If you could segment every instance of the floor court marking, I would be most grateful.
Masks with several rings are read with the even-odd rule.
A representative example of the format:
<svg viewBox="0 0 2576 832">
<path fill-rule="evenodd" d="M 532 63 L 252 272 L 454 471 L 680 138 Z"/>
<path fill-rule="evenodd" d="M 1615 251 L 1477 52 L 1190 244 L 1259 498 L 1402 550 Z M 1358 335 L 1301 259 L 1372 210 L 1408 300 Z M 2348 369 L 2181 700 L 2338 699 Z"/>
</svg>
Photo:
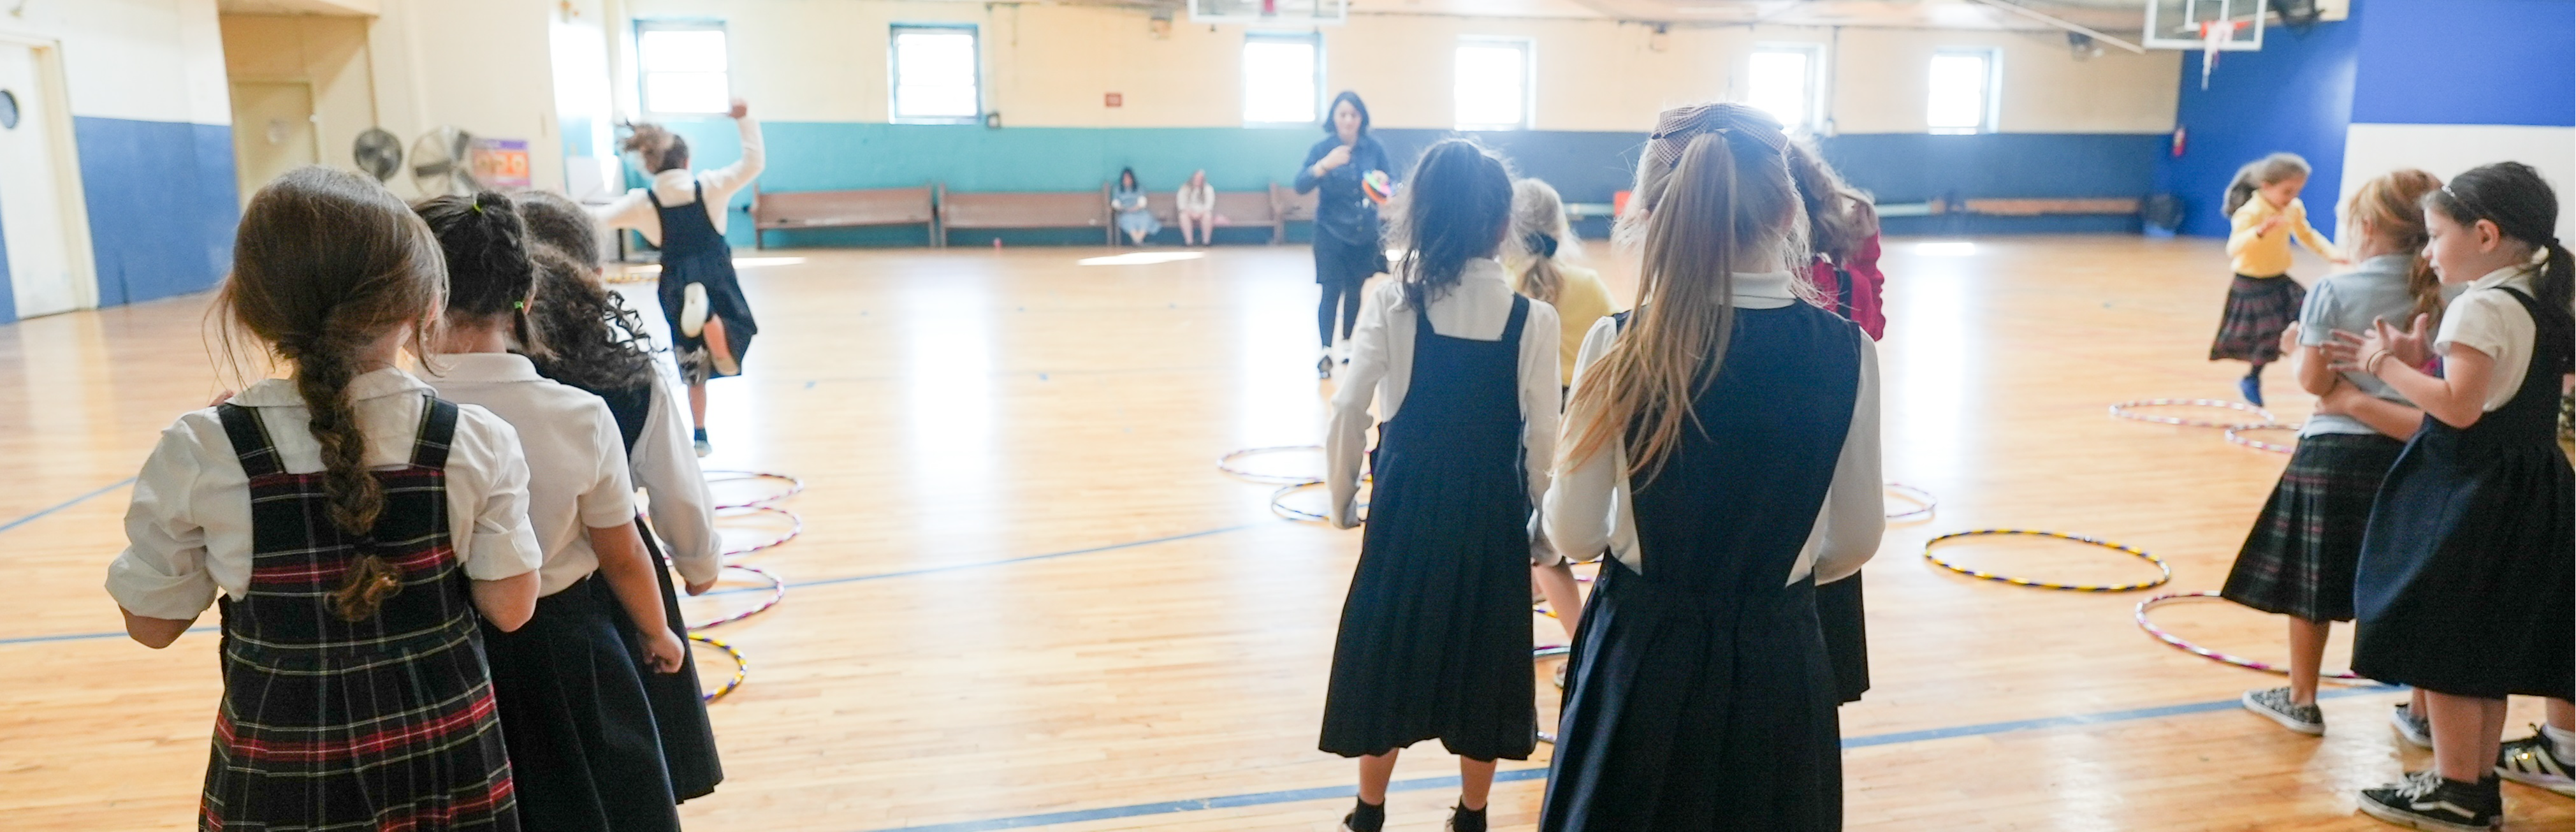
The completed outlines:
<svg viewBox="0 0 2576 832">
<path fill-rule="evenodd" d="M 42 509 L 0 525 L 0 532 L 5 532 L 43 517 L 135 483 L 137 478 L 129 477 L 53 506 Z"/>
<path fill-rule="evenodd" d="M 1037 827 L 1144 816 L 1356 797 L 1356 786 L 1347 785 L 1224 796 L 941 824 L 880 829 L 871 832 L 974 832 Z M 1843 738 L 1843 750 L 2074 726 L 2109 724 L 2240 709 L 2240 700 L 2224 700 L 1962 726 Z M 1388 784 L 1390 793 L 1456 788 L 1459 778 L 1452 776 L 1401 780 Z M 1544 780 L 1547 767 L 1500 770 L 1495 777 L 1496 783 Z M 2318 692 L 2320 700 L 2402 691 L 2392 685 Z"/>
<path fill-rule="evenodd" d="M 1265 521 L 1216 528 L 1161 537 L 1006 559 L 955 564 L 793 583 L 787 584 L 791 588 L 803 588 L 905 577 L 1006 565 L 1127 549 L 1224 534 L 1278 524 Z M 0 646 L 20 644 L 74 641 L 122 637 L 128 634 L 120 631 L 0 638 Z M 12 523 L 21 523 L 132 482 L 129 480 Z M 709 593 L 704 597 L 750 591 L 767 592 L 767 588 L 721 590 Z M 216 632 L 218 627 L 202 626 L 189 629 L 188 633 Z M 0 532 L 9 528 L 0 525 Z"/>
</svg>

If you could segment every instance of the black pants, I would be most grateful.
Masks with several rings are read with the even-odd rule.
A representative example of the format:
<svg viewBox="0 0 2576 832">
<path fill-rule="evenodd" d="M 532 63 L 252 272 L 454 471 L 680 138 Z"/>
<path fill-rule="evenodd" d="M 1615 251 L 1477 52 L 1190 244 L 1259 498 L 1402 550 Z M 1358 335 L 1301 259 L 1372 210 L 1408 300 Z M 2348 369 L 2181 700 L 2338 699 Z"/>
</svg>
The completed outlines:
<svg viewBox="0 0 2576 832">
<path fill-rule="evenodd" d="M 1347 338 L 1355 324 L 1362 298 L 1361 293 L 1368 278 L 1384 269 L 1384 255 L 1375 242 L 1356 244 L 1346 242 L 1328 233 L 1319 232 L 1313 245 L 1317 282 L 1321 290 L 1318 311 L 1319 340 L 1322 346 L 1329 348 L 1335 339 L 1335 322 L 1338 315 L 1340 336 Z"/>
</svg>

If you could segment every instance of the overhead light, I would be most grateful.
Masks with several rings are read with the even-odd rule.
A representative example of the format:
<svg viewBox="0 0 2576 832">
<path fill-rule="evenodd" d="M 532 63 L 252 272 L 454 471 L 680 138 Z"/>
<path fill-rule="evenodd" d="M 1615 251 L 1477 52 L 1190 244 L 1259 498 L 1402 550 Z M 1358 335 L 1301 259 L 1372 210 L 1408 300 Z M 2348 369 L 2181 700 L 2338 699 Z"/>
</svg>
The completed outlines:
<svg viewBox="0 0 2576 832">
<path fill-rule="evenodd" d="M 1134 252 L 1124 254 L 1078 259 L 1077 265 L 1088 266 L 1148 265 L 1198 259 L 1205 257 L 1205 252 Z"/>
</svg>

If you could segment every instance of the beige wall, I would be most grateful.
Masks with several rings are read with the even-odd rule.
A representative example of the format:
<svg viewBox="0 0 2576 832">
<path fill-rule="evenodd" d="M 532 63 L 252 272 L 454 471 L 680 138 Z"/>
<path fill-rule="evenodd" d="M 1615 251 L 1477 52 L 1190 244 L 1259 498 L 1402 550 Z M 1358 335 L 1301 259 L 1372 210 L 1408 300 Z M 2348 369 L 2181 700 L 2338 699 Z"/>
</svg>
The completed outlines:
<svg viewBox="0 0 2576 832">
<path fill-rule="evenodd" d="M 887 121 L 886 26 L 900 22 L 978 23 L 986 67 L 986 106 L 1011 126 L 1135 127 L 1232 126 L 1240 124 L 1239 50 L 1244 28 L 1174 22 L 1167 37 L 1154 37 L 1143 11 L 1094 7 L 873 0 L 621 0 L 623 17 L 723 18 L 730 33 L 737 94 L 753 99 L 766 117 L 783 121 Z M 1800 27 L 1673 28 L 1660 52 L 1650 48 L 1651 30 L 1641 25 L 1602 21 L 1363 14 L 1325 32 L 1327 89 L 1356 88 L 1368 97 L 1379 125 L 1442 129 L 1451 126 L 1451 46 L 1463 35 L 1532 39 L 1538 68 L 1534 121 L 1538 130 L 1645 130 L 1661 107 L 1729 97 L 1746 55 L 1759 42 L 1834 42 L 1832 29 Z M 1954 46 L 1995 47 L 2003 54 L 2002 128 L 2009 132 L 2160 132 L 2171 128 L 2180 66 L 2178 53 L 2130 54 L 2114 50 L 2089 60 L 2075 61 L 2058 33 L 1844 29 L 1833 59 L 1833 111 L 1843 132 L 1923 131 L 1923 69 L 1936 49 Z M 619 72 L 623 112 L 632 112 L 632 69 Z M 1104 107 L 1106 92 L 1122 93 L 1124 107 Z M 632 29 L 620 22 L 611 40 Z"/>
<path fill-rule="evenodd" d="M 549 47 L 550 22 L 560 7 L 552 0 L 379 0 L 383 12 L 369 27 L 369 43 L 380 123 L 409 145 L 426 132 L 439 126 L 456 126 L 479 136 L 528 140 L 531 152 L 531 180 L 543 187 L 561 187 L 563 164 Z M 413 195 L 408 174 L 394 177 L 395 193 Z"/>
<path fill-rule="evenodd" d="M 256 15 L 224 15 L 221 19 L 224 57 L 230 81 L 281 81 L 306 83 L 312 88 L 317 142 L 322 163 L 343 167 L 353 166 L 351 153 L 357 135 L 377 122 L 372 74 L 369 68 L 367 18 L 308 15 L 280 16 Z"/>
</svg>

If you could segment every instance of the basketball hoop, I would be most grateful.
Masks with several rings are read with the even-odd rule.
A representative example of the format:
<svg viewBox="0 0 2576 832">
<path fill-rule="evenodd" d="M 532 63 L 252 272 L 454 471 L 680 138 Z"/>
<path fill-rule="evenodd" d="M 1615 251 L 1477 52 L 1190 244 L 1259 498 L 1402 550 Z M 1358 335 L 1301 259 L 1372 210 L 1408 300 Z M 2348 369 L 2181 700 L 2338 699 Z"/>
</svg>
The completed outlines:
<svg viewBox="0 0 2576 832">
<path fill-rule="evenodd" d="M 2234 40 L 2237 29 L 2246 25 L 2244 21 L 2220 20 L 2205 20 L 2197 23 L 2204 56 L 2202 69 L 2201 88 L 2207 91 L 2211 73 L 2220 52 L 2226 51 Z"/>
</svg>

